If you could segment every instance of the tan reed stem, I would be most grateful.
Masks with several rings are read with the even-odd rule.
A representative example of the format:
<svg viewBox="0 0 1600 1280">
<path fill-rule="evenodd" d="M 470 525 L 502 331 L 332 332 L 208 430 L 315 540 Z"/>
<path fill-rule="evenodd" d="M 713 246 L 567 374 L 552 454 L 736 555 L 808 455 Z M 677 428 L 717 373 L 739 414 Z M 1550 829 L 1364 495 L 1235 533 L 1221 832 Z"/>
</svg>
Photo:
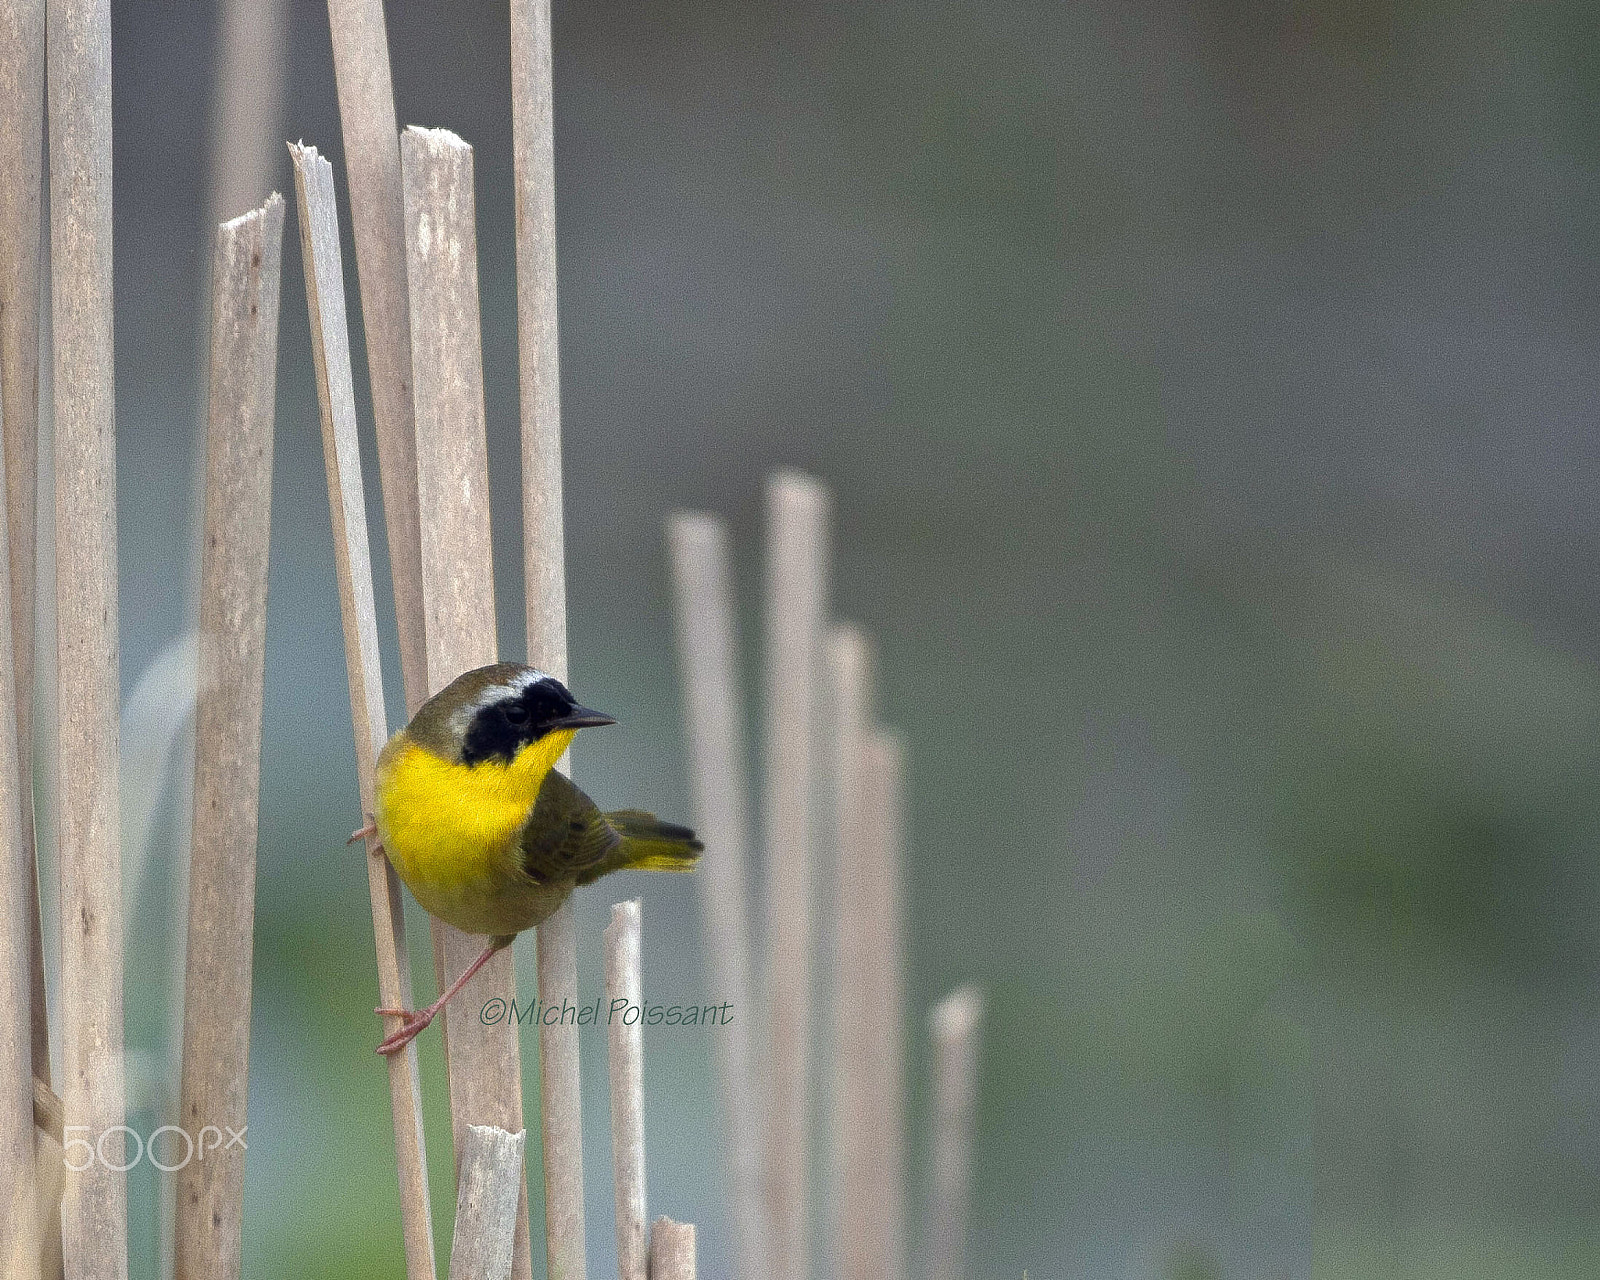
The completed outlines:
<svg viewBox="0 0 1600 1280">
<path fill-rule="evenodd" d="M 422 580 L 411 340 L 401 163 L 382 0 L 329 0 L 328 4 L 368 362 L 389 558 L 397 618 L 402 675 L 408 711 L 413 714 L 429 694 L 422 606 Z"/>
<path fill-rule="evenodd" d="M 742 1280 L 764 1280 L 766 1273 L 763 1138 L 756 1106 L 756 1064 L 752 1033 L 756 1023 L 751 972 L 748 876 L 749 830 L 744 698 L 739 675 L 734 599 L 726 527 L 720 519 L 705 514 L 677 513 L 667 523 L 676 595 L 676 620 L 691 763 L 695 824 L 707 848 L 698 875 L 704 918 L 709 990 L 730 1002 L 737 1015 L 712 1041 L 725 1117 L 735 1273 Z"/>
<path fill-rule="evenodd" d="M 694 1224 L 676 1222 L 662 1215 L 651 1226 L 649 1280 L 696 1280 L 696 1230 Z"/>
<path fill-rule="evenodd" d="M 192 1139 L 210 1125 L 231 1133 L 245 1131 L 267 583 L 283 201 L 274 193 L 261 208 L 218 226 L 214 256 L 207 472 L 200 602 L 199 667 L 179 1124 Z M 178 1175 L 174 1259 L 178 1279 L 236 1280 L 241 1271 L 245 1150 L 231 1146 L 188 1161 Z"/>
<path fill-rule="evenodd" d="M 415 395 L 428 686 L 433 693 L 463 672 L 495 661 L 496 635 L 480 334 L 472 150 L 448 131 L 409 128 L 402 142 Z M 491 959 L 444 1012 L 453 1128 L 459 1153 L 465 1124 L 492 1124 L 513 1133 L 523 1129 L 519 1047 L 513 1022 L 482 1026 L 475 1013 L 491 995 L 509 999 L 516 993 L 511 947 Z M 463 972 L 483 948 L 483 941 L 435 920 L 436 957 L 444 957 L 439 982 Z M 523 1280 L 531 1275 L 524 1179 L 513 1274 Z"/>
<path fill-rule="evenodd" d="M 9 575 L 0 575 L 0 1169 L 7 1170 L 4 1189 L 0 1189 L 0 1273 L 23 1280 L 41 1280 L 41 1207 L 35 1157 L 35 1092 L 46 1087 L 33 1076 L 30 959 L 33 932 L 29 917 L 32 899 L 25 886 L 34 875 L 31 842 L 22 839 L 22 777 L 18 750 Z M 0 539 L 7 539 L 4 486 L 0 486 Z"/>
<path fill-rule="evenodd" d="M 332 167 L 313 147 L 290 146 L 295 168 L 307 296 L 313 341 L 350 692 L 362 814 L 374 812 L 374 765 L 387 737 L 387 729 L 350 356 L 341 255 Z M 408 1280 L 434 1280 L 435 1262 L 416 1044 L 387 1057 Z M 374 834 L 367 839 L 367 863 L 381 1006 L 412 1008 L 412 987 L 400 882 Z"/>
<path fill-rule="evenodd" d="M 525 1130 L 512 1134 L 493 1126 L 467 1125 L 460 1154 L 457 1204 L 450 1270 L 451 1280 L 507 1280 L 511 1276 L 524 1166 Z"/>
<path fill-rule="evenodd" d="M 983 995 L 974 985 L 960 987 L 933 1009 L 928 1020 L 934 1056 L 933 1102 L 934 1122 L 930 1172 L 931 1182 L 927 1229 L 928 1255 L 925 1273 L 933 1280 L 965 1280 L 967 1227 L 969 1214 L 971 1154 L 977 1086 L 979 1035 L 983 1013 Z"/>
<path fill-rule="evenodd" d="M 47 13 L 47 72 L 50 163 L 56 474 L 55 516 L 59 710 L 59 832 L 61 876 L 62 1089 L 69 1139 L 77 1129 L 102 1157 L 66 1177 L 61 1210 L 66 1274 L 93 1280 L 123 1280 L 127 1273 L 127 1200 L 123 1133 L 124 1112 L 122 915 L 118 807 L 118 642 L 112 262 L 111 56 L 109 0 L 50 0 Z"/>
<path fill-rule="evenodd" d="M 545 1191 L 547 1274 L 567 1280 L 583 1280 L 586 1274 L 583 1204 L 583 1173 L 579 1044 L 575 1025 L 540 1026 L 541 1114 Z M 542 1007 L 564 1007 L 564 1001 L 577 1002 L 576 923 L 570 899 L 536 928 L 539 1001 Z"/>
<path fill-rule="evenodd" d="M 778 1280 L 802 1280 L 808 1273 L 809 1073 L 812 1039 L 810 992 L 813 942 L 812 876 L 818 743 L 816 701 L 823 669 L 820 651 L 826 606 L 828 493 L 818 482 L 797 472 L 781 471 L 769 483 L 766 752 L 766 828 L 769 883 L 768 928 L 769 1107 L 768 1170 L 770 1274 Z"/>
<path fill-rule="evenodd" d="M 557 323 L 551 37 L 549 0 L 511 0 L 512 101 L 518 288 L 519 376 L 521 430 L 527 649 L 529 663 L 564 680 L 568 676 Z M 582 1280 L 586 1273 L 583 1200 L 581 1097 L 578 1033 L 574 1026 L 540 1028 L 541 1116 L 545 1188 L 547 1270 L 552 1280 Z M 576 998 L 576 930 L 570 900 L 537 929 L 539 999 L 549 1005 Z"/>
<path fill-rule="evenodd" d="M 839 685 L 852 703 L 839 737 L 838 954 L 835 988 L 834 1146 L 837 1178 L 836 1234 L 841 1280 L 906 1280 L 904 1184 L 903 983 L 901 856 L 903 750 L 897 737 L 870 725 L 870 676 L 858 675 L 854 698 L 849 698 L 849 675 Z M 870 667 L 870 654 L 860 634 L 841 627 L 834 636 L 835 665 L 853 665 L 860 674 Z"/>
<path fill-rule="evenodd" d="M 608 1018 L 608 1056 L 617 1251 L 619 1280 L 647 1280 L 648 1256 L 646 1183 L 642 1072 L 643 1066 L 642 1017 L 630 1024 L 624 1016 Z M 621 1000 L 625 1009 L 642 1006 L 641 941 L 641 905 L 637 899 L 612 906 L 611 922 L 604 935 L 606 1004 L 609 1011 Z"/>
<path fill-rule="evenodd" d="M 514 167 L 517 211 L 516 230 L 520 395 L 525 564 L 529 663 L 566 679 L 566 638 L 554 179 L 551 34 L 549 0 L 511 0 L 511 26 Z"/>
</svg>

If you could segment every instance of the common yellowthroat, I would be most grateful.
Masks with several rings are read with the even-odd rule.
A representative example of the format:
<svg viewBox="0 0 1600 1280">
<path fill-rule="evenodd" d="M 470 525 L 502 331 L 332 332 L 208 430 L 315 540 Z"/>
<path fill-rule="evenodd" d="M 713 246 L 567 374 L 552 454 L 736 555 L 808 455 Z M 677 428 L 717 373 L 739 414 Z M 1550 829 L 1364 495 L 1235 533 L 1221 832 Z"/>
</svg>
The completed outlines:
<svg viewBox="0 0 1600 1280">
<path fill-rule="evenodd" d="M 519 932 L 545 921 L 577 887 L 621 869 L 690 871 L 703 847 L 688 828 L 658 821 L 652 814 L 636 810 L 606 812 L 553 768 L 580 729 L 616 723 L 612 717 L 579 705 L 563 683 L 542 671 L 517 663 L 501 663 L 466 672 L 428 700 L 383 749 L 375 766 L 375 821 L 356 836 L 376 833 L 397 873 L 426 911 L 459 929 L 492 937 L 487 949 L 432 1005 L 421 1011 L 378 1009 L 401 1019 L 401 1026 L 379 1044 L 379 1053 L 395 1053 L 419 1034 L 462 986 Z"/>
</svg>

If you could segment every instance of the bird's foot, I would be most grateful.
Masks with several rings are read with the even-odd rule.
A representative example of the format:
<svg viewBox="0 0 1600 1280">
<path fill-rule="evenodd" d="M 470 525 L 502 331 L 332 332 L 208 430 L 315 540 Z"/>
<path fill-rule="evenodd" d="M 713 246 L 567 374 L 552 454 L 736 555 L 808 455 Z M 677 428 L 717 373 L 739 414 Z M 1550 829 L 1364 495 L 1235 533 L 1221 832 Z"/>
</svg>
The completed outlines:
<svg viewBox="0 0 1600 1280">
<path fill-rule="evenodd" d="M 365 826 L 353 832 L 346 845 L 352 844 L 376 834 L 377 830 L 375 820 L 370 817 Z"/>
<path fill-rule="evenodd" d="M 399 1052 L 430 1025 L 436 1014 L 435 1008 L 416 1011 L 379 1007 L 374 1011 L 380 1015 L 400 1017 L 402 1026 L 383 1040 L 377 1047 L 377 1052 L 386 1056 Z"/>
</svg>

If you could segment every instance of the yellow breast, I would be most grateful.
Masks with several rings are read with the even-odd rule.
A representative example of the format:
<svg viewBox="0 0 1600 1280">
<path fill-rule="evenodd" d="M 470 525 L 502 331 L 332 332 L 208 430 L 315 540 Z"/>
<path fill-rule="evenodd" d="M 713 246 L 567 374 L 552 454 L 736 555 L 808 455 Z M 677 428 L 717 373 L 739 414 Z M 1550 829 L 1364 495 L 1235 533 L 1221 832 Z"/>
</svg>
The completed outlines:
<svg viewBox="0 0 1600 1280">
<path fill-rule="evenodd" d="M 576 733 L 559 730 L 524 748 L 510 764 L 488 761 L 465 766 L 442 758 L 399 733 L 381 754 L 375 779 L 378 833 L 396 871 L 426 911 L 467 932 L 491 934 L 513 933 L 536 923 L 546 896 L 522 871 L 513 846 L 546 777 Z"/>
</svg>

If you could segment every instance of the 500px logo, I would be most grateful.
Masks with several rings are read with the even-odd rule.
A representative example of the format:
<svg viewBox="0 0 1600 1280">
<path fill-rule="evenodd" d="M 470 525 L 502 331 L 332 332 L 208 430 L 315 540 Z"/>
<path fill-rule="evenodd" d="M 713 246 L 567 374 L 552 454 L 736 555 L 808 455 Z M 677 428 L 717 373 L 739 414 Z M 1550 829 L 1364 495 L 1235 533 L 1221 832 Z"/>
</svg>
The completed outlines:
<svg viewBox="0 0 1600 1280">
<path fill-rule="evenodd" d="M 63 1135 L 63 1164 L 71 1172 L 84 1172 L 94 1167 L 97 1160 L 104 1168 L 116 1172 L 126 1172 L 147 1157 L 154 1167 L 164 1173 L 176 1172 L 186 1167 L 192 1159 L 204 1160 L 208 1152 L 225 1151 L 237 1147 L 242 1151 L 247 1149 L 245 1139 L 248 1126 L 237 1130 L 230 1127 L 205 1126 L 193 1137 L 181 1127 L 169 1124 L 156 1128 L 147 1141 L 127 1125 L 117 1125 L 103 1131 L 93 1144 L 87 1137 L 74 1137 L 74 1133 L 88 1134 L 92 1127 L 84 1125 L 66 1126 Z M 131 1138 L 136 1146 L 135 1154 L 123 1164 L 114 1163 L 115 1150 L 108 1154 L 105 1148 L 106 1140 L 118 1134 Z M 170 1135 L 172 1145 L 167 1154 L 176 1158 L 180 1138 L 184 1155 L 175 1163 L 164 1163 L 156 1154 L 156 1142 L 164 1135 Z M 78 1146 L 84 1150 L 78 1162 L 74 1162 L 73 1153 Z M 123 1156 L 127 1157 L 127 1147 L 124 1143 Z"/>
</svg>

